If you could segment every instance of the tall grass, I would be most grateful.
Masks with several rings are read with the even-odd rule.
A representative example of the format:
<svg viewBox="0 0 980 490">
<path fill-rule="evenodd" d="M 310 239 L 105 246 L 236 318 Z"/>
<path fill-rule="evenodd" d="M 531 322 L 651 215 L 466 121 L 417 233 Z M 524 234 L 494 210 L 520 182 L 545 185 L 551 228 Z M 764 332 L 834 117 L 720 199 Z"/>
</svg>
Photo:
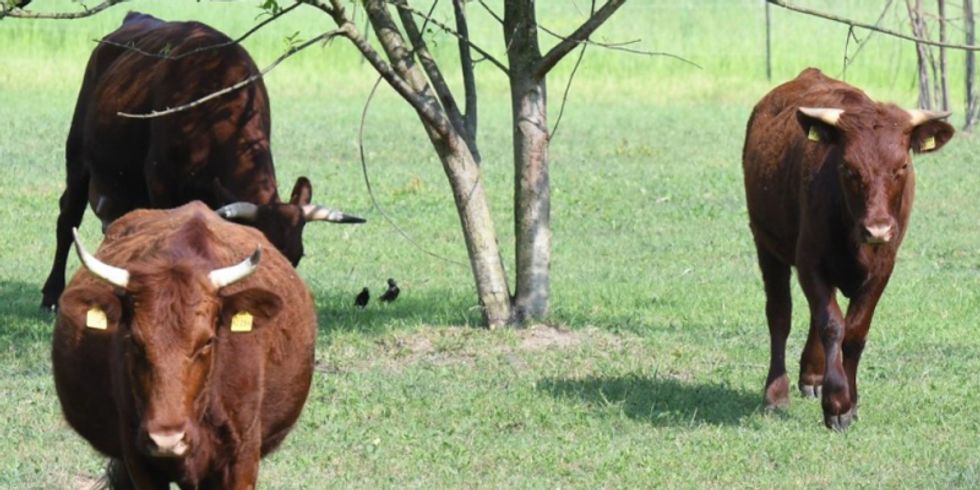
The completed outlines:
<svg viewBox="0 0 980 490">
<path fill-rule="evenodd" d="M 372 207 L 361 178 L 356 142 L 361 110 L 375 76 L 342 41 L 303 52 L 269 75 L 277 172 L 284 189 L 300 174 L 311 177 L 315 200 L 366 216 L 370 223 L 355 227 L 308 225 L 305 235 L 307 256 L 298 268 L 316 298 L 320 325 L 315 386 L 301 420 L 280 451 L 263 462 L 260 481 L 265 488 L 544 487 L 771 488 L 794 487 L 976 487 L 980 482 L 980 377 L 980 237 L 976 139 L 960 133 L 939 155 L 918 157 L 916 208 L 894 277 L 879 306 L 859 377 L 862 390 L 862 418 L 845 436 L 823 429 L 819 405 L 796 399 L 787 413 L 768 417 L 759 410 L 768 357 L 762 290 L 747 225 L 739 162 L 745 122 L 752 105 L 772 85 L 811 65 L 839 75 L 846 28 L 774 9 L 774 83 L 764 80 L 763 5 L 759 1 L 709 0 L 694 2 L 631 0 L 595 38 L 614 43 L 640 38 L 639 49 L 674 52 L 703 66 L 700 70 L 667 58 L 639 56 L 591 47 L 572 87 L 564 119 L 551 148 L 554 243 L 552 324 L 563 329 L 487 332 L 474 328 L 479 319 L 469 268 L 429 255 L 400 237 Z M 0 488 L 67 488 L 79 486 L 100 472 L 104 461 L 64 424 L 50 378 L 50 318 L 35 312 L 53 251 L 57 200 L 63 186 L 63 143 L 86 59 L 95 39 L 116 28 L 126 9 L 144 10 L 168 19 L 200 19 L 236 37 L 250 27 L 258 11 L 252 2 L 134 1 L 82 22 L 0 22 L 0 330 Z M 465 263 L 465 249 L 442 170 L 413 114 L 395 94 L 383 89 L 371 106 L 365 139 L 369 170 L 378 201 L 426 252 Z M 513 264 L 511 131 L 506 79 L 489 64 L 480 63 L 480 137 L 484 173 L 506 264 Z M 914 48 L 876 34 L 848 71 L 848 78 L 876 97 L 914 105 Z M 306 37 L 331 28 L 324 16 L 302 8 L 245 42 L 260 66 L 279 56 L 284 37 L 298 30 Z M 539 2 L 541 22 L 562 33 L 574 28 L 590 1 Z M 403 294 L 393 305 L 353 309 L 354 294 L 368 285 L 377 296 L 389 276 L 399 280 Z M 501 28 L 470 1 L 474 34 L 502 58 Z M 879 1 L 798 1 L 874 22 Z M 790 357 L 801 350 L 807 321 L 805 303 L 797 287 Z M 572 63 L 565 62 L 550 80 L 553 118 Z M 452 76 L 454 41 L 437 34 L 434 50 Z M 87 243 L 99 242 L 98 222 L 87 212 L 82 231 Z M 32 6 L 72 7 L 71 3 L 35 0 Z"/>
</svg>

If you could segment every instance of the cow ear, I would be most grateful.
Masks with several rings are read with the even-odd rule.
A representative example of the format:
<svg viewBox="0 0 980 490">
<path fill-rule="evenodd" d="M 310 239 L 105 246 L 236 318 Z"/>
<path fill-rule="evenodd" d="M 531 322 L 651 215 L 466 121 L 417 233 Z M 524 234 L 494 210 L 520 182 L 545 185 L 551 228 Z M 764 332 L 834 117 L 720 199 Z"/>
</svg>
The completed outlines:
<svg viewBox="0 0 980 490">
<path fill-rule="evenodd" d="M 114 332 L 118 329 L 123 313 L 122 304 L 119 297 L 114 294 L 109 288 L 96 286 L 89 284 L 68 288 L 60 297 L 58 314 L 59 320 L 69 322 L 75 330 L 89 329 L 96 331 Z"/>
<path fill-rule="evenodd" d="M 296 182 L 292 191 L 290 202 L 290 204 L 301 206 L 309 204 L 312 198 L 312 187 L 310 181 L 305 177 L 299 177 Z"/>
<path fill-rule="evenodd" d="M 235 332 L 246 332 L 263 325 L 276 318 L 282 307 L 282 301 L 279 296 L 267 290 L 258 288 L 251 288 L 222 297 L 222 303 L 221 324 Z"/>
<path fill-rule="evenodd" d="M 943 121 L 937 120 L 930 120 L 916 126 L 912 132 L 910 144 L 911 149 L 916 153 L 925 153 L 937 151 L 947 143 L 955 133 L 955 129 L 949 124 Z"/>
<path fill-rule="evenodd" d="M 811 141 L 832 144 L 837 143 L 840 139 L 840 130 L 836 127 L 816 117 L 809 115 L 801 110 L 796 113 L 797 120 L 803 132 L 804 137 Z"/>
</svg>

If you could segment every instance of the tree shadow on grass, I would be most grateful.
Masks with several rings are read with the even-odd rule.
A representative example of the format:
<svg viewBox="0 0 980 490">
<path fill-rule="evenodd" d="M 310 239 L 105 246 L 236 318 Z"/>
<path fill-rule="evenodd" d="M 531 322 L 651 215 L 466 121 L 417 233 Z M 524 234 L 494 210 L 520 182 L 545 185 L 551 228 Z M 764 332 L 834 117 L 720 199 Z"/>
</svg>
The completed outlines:
<svg viewBox="0 0 980 490">
<path fill-rule="evenodd" d="M 710 384 L 686 382 L 674 379 L 661 379 L 633 374 L 611 377 L 563 378 L 547 378 L 538 382 L 537 387 L 560 400 L 578 401 L 597 412 L 613 414 L 620 410 L 631 419 L 647 422 L 657 426 L 691 426 L 700 424 L 721 425 L 739 425 L 744 418 L 760 410 L 761 394 L 738 390 L 724 384 Z"/>
</svg>

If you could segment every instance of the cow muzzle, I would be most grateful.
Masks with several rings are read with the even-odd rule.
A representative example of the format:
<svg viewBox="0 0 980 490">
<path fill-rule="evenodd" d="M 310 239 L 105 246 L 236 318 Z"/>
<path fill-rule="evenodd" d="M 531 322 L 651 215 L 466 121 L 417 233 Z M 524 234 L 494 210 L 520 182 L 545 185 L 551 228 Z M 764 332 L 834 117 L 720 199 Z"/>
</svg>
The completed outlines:
<svg viewBox="0 0 980 490">
<path fill-rule="evenodd" d="M 148 454 L 155 457 L 175 458 L 181 457 L 186 454 L 189 448 L 189 443 L 186 431 L 163 431 L 159 432 L 147 432 L 146 449 Z"/>
<path fill-rule="evenodd" d="M 895 232 L 895 227 L 891 224 L 877 224 L 873 225 L 867 225 L 862 228 L 862 238 L 865 244 L 878 245 L 889 243 L 894 238 Z"/>
</svg>

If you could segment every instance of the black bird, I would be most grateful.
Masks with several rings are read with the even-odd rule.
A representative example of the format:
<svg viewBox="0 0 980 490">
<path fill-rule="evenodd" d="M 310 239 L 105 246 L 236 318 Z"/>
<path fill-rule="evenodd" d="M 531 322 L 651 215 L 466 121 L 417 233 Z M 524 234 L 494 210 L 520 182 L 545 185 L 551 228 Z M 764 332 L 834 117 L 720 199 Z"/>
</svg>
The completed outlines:
<svg viewBox="0 0 980 490">
<path fill-rule="evenodd" d="M 368 288 L 364 287 L 360 293 L 356 297 L 355 301 L 355 305 L 363 309 L 367 304 L 370 298 L 370 294 Z"/>
<path fill-rule="evenodd" d="M 387 303 L 394 302 L 397 298 L 400 292 L 400 290 L 396 283 L 394 279 L 390 278 L 387 280 L 388 288 L 380 298 L 381 301 Z"/>
</svg>

